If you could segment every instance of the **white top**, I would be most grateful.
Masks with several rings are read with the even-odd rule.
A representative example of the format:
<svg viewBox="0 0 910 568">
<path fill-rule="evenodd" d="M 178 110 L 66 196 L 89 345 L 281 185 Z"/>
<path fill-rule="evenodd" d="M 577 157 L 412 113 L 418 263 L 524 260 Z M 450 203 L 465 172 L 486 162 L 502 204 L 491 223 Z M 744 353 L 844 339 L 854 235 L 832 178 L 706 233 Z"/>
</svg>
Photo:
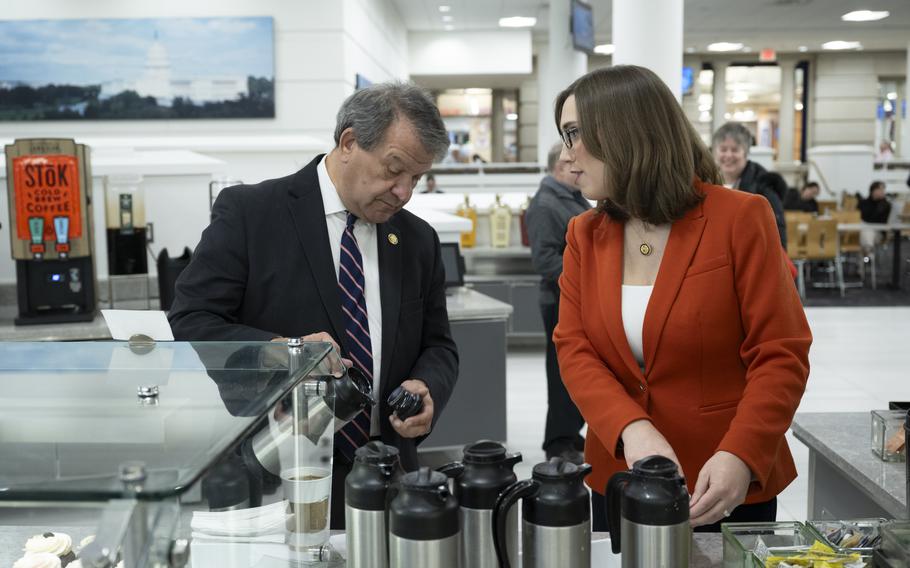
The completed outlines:
<svg viewBox="0 0 910 568">
<path fill-rule="evenodd" d="M 643 340 L 643 325 L 646 311 L 654 286 L 640 285 L 622 285 L 621 297 L 622 309 L 622 319 L 625 333 L 633 354 L 640 367 L 644 367 Z"/>
<path fill-rule="evenodd" d="M 354 234 L 361 252 L 364 267 L 365 295 L 373 360 L 373 393 L 379 393 L 379 387 L 381 363 L 382 321 L 378 256 L 377 233 L 375 224 L 358 219 L 354 226 Z M 347 212 L 328 173 L 324 156 L 317 166 L 318 179 L 323 202 L 331 250 L 337 279 L 340 268 L 340 242 L 346 226 Z M 380 435 L 378 405 L 375 405 L 371 415 L 371 436 Z"/>
</svg>

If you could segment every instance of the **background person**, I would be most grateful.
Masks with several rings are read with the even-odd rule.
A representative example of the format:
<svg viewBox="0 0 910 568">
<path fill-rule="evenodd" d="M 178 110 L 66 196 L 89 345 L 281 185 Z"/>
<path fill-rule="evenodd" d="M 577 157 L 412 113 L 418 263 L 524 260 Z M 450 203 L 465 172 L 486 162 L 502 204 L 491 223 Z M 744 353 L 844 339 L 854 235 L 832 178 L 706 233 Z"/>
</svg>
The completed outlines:
<svg viewBox="0 0 910 568">
<path fill-rule="evenodd" d="M 888 223 L 892 206 L 887 199 L 885 191 L 887 185 L 882 181 L 875 181 L 870 185 L 868 197 L 863 198 L 857 194 L 859 199 L 858 206 L 862 221 L 866 223 Z M 860 232 L 860 243 L 865 252 L 870 251 L 884 240 L 885 232 L 863 228 Z"/>
<path fill-rule="evenodd" d="M 543 446 L 547 458 L 559 456 L 578 464 L 583 463 L 584 440 L 579 433 L 585 421 L 569 396 L 562 381 L 552 336 L 558 319 L 559 293 L 558 281 L 562 271 L 566 229 L 571 218 L 588 210 L 592 207 L 574 184 L 574 176 L 570 173 L 569 163 L 560 157 L 563 145 L 560 141 L 548 153 L 548 175 L 541 180 L 539 188 L 528 207 L 526 215 L 532 262 L 537 273 L 541 275 L 540 290 L 540 306 L 546 337 L 547 413 Z"/>
<path fill-rule="evenodd" d="M 782 247 L 786 250 L 787 234 L 782 202 L 785 192 L 765 191 L 757 184 L 760 177 L 768 172 L 761 165 L 748 159 L 749 150 L 752 144 L 752 135 L 745 126 L 736 122 L 728 122 L 721 126 L 712 136 L 712 148 L 714 159 L 722 175 L 722 183 L 726 187 L 762 195 L 769 203 L 773 212 Z"/>
<path fill-rule="evenodd" d="M 407 470 L 417 469 L 417 443 L 427 435 L 448 401 L 457 379 L 458 359 L 448 322 L 440 247 L 436 232 L 424 221 L 403 209 L 420 178 L 448 148 L 448 138 L 438 111 L 428 94 L 414 85 L 387 82 L 352 93 L 338 112 L 332 152 L 318 156 L 296 174 L 250 186 L 238 186 L 222 190 L 214 206 L 212 222 L 203 234 L 191 263 L 179 277 L 169 318 L 176 340 L 264 341 L 297 336 L 336 343 L 342 354 L 371 378 L 377 403 L 369 417 L 364 412 L 336 434 L 331 516 L 333 528 L 344 528 L 344 478 L 349 470 L 354 449 L 374 437 L 399 448 L 402 466 Z M 423 397 L 423 412 L 402 422 L 391 413 L 385 399 L 399 385 Z"/>
<path fill-rule="evenodd" d="M 820 187 L 818 183 L 814 182 L 809 182 L 799 191 L 793 189 L 789 190 L 784 201 L 784 209 L 787 210 L 808 212 L 817 214 L 819 210 L 817 199 L 820 192 Z"/>
<path fill-rule="evenodd" d="M 559 320 L 554 336 L 564 383 L 588 424 L 584 457 L 594 468 L 587 480 L 593 491 L 594 530 L 605 530 L 604 491 L 611 475 L 650 455 L 661 454 L 681 465 L 691 495 L 691 524 L 701 530 L 719 530 L 719 521 L 772 521 L 776 515 L 776 496 L 797 476 L 785 436 L 805 388 L 809 370 L 810 329 L 784 261 L 772 213 L 763 198 L 722 188 L 716 166 L 670 90 L 652 71 L 637 66 L 615 66 L 594 71 L 578 79 L 556 98 L 556 121 L 567 148 L 565 152 L 583 194 L 602 205 L 569 221 L 562 273 Z"/>
</svg>

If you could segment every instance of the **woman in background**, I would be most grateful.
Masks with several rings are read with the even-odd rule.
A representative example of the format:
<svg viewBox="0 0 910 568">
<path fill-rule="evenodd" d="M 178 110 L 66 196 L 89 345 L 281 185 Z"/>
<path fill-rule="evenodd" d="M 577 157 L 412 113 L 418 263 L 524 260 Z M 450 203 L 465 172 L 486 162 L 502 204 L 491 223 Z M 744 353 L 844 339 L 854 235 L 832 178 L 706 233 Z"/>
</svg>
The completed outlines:
<svg viewBox="0 0 910 568">
<path fill-rule="evenodd" d="M 636 66 L 617 66 L 593 71 L 574 82 L 556 98 L 556 120 L 575 179 L 585 197 L 600 202 L 598 207 L 571 220 L 568 230 L 561 286 L 560 316 L 554 337 L 564 384 L 589 425 L 584 457 L 595 468 L 587 480 L 593 491 L 594 530 L 606 530 L 603 493 L 610 476 L 644 457 L 658 453 L 679 464 L 692 495 L 690 515 L 693 526 L 717 530 L 721 521 L 768 521 L 776 517 L 776 496 L 797 476 L 785 436 L 805 388 L 811 335 L 800 301 L 787 269 L 772 214 L 764 198 L 723 188 L 711 155 L 689 123 L 674 96 L 653 72 Z"/>
</svg>

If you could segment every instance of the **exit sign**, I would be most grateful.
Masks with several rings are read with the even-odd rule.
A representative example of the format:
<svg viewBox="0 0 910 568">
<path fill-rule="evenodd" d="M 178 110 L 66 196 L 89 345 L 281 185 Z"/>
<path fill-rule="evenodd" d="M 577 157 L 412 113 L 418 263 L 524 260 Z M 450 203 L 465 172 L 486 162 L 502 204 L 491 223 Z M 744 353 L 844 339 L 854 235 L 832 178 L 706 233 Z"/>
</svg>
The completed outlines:
<svg viewBox="0 0 910 568">
<path fill-rule="evenodd" d="M 759 60 L 762 62 L 776 62 L 776 50 L 767 48 L 765 49 L 761 49 L 759 55 Z"/>
</svg>

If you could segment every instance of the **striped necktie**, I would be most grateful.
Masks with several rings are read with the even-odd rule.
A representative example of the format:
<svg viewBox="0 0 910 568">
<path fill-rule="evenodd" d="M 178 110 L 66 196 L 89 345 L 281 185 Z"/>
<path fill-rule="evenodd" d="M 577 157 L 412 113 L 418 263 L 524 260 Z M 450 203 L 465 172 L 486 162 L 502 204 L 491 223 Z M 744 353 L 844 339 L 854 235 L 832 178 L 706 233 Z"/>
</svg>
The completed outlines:
<svg viewBox="0 0 910 568">
<path fill-rule="evenodd" d="M 341 239 L 338 283 L 340 292 L 345 334 L 342 341 L 346 353 L 356 367 L 363 371 L 372 383 L 373 379 L 373 359 L 365 292 L 364 268 L 361 253 L 354 232 L 354 227 L 357 217 L 348 211 L 346 226 Z M 366 409 L 360 412 L 335 435 L 335 446 L 353 463 L 354 451 L 369 441 L 371 424 L 370 410 Z"/>
</svg>

